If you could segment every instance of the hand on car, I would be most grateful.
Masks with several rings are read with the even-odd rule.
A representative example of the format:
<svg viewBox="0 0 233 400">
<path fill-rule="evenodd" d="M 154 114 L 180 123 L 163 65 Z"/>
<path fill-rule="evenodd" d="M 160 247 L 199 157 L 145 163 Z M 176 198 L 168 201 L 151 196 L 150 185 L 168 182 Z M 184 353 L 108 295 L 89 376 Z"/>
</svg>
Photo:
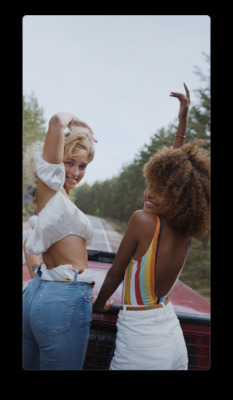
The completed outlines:
<svg viewBox="0 0 233 400">
<path fill-rule="evenodd" d="M 97 311 L 98 312 L 105 312 L 109 310 L 112 306 L 114 302 L 113 298 L 112 300 L 107 300 L 107 301 L 103 307 L 97 307 L 95 306 L 95 302 L 97 297 L 92 297 L 93 312 Z"/>
</svg>

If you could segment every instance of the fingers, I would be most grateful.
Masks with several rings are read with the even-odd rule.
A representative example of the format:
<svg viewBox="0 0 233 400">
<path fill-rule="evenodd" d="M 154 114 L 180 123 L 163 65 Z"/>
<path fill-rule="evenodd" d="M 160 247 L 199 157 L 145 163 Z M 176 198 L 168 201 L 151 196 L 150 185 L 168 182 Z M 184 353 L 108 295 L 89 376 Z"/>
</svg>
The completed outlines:
<svg viewBox="0 0 233 400">
<path fill-rule="evenodd" d="M 170 94 L 171 97 L 175 97 L 180 98 L 185 96 L 181 93 L 173 92 L 172 92 Z"/>
<path fill-rule="evenodd" d="M 186 96 L 188 100 L 189 104 L 190 102 L 190 93 L 185 83 L 183 84 L 186 92 Z"/>
<path fill-rule="evenodd" d="M 190 103 L 190 94 L 188 89 L 185 83 L 183 84 L 185 89 L 186 95 L 186 97 L 184 94 L 176 92 L 171 92 L 170 95 L 171 97 L 175 97 L 179 99 L 180 101 L 185 100 L 189 101 L 188 102 L 189 105 Z"/>
<path fill-rule="evenodd" d="M 95 137 L 93 131 L 90 127 L 89 125 L 82 121 L 77 118 L 73 118 L 73 120 L 68 124 L 68 128 L 71 128 L 73 126 L 83 127 L 88 129 L 90 131 L 91 135 L 91 139 L 96 143 L 98 143 L 98 141 Z"/>
<path fill-rule="evenodd" d="M 96 143 L 98 143 L 98 141 L 94 136 L 93 134 L 92 140 Z"/>
<path fill-rule="evenodd" d="M 104 310 L 105 312 L 109 310 L 110 310 L 110 309 L 112 306 L 114 302 L 113 298 L 112 300 L 107 300 L 106 305 L 105 303 Z"/>
</svg>

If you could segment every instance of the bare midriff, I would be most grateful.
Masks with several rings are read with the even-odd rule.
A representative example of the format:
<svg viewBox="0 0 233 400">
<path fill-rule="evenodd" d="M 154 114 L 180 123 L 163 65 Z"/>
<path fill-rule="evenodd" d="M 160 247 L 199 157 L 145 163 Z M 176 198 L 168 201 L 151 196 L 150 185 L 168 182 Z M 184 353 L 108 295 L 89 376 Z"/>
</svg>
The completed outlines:
<svg viewBox="0 0 233 400">
<path fill-rule="evenodd" d="M 82 238 L 78 236 L 74 235 L 70 235 L 64 238 L 57 242 L 49 248 L 46 252 L 42 254 L 43 261 L 46 265 L 47 269 L 51 269 L 61 265 L 71 264 L 74 269 L 87 268 L 88 259 L 87 256 L 86 241 Z"/>
</svg>

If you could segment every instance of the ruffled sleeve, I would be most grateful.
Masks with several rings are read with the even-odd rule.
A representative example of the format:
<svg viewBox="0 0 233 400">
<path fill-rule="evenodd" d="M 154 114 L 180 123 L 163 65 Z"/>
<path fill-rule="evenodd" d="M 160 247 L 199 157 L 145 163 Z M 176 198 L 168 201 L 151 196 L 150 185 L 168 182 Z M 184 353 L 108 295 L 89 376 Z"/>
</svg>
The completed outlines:
<svg viewBox="0 0 233 400">
<path fill-rule="evenodd" d="M 56 191 L 58 191 L 63 187 L 65 180 L 65 170 L 64 163 L 58 164 L 51 164 L 44 160 L 41 152 L 35 152 L 33 156 L 34 158 L 34 163 L 37 176 L 44 182 L 47 186 Z"/>
<path fill-rule="evenodd" d="M 31 228 L 35 228 L 36 224 L 37 226 L 38 216 L 36 215 L 34 215 L 30 217 L 28 221 L 29 224 Z"/>
</svg>

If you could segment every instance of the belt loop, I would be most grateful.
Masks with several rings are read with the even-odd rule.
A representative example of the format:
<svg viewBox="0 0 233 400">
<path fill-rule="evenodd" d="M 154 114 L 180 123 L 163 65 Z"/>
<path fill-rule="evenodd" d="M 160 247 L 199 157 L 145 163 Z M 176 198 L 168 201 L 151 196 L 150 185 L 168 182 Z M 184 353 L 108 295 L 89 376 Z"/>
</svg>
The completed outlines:
<svg viewBox="0 0 233 400">
<path fill-rule="evenodd" d="M 75 273 L 74 278 L 74 282 L 78 282 L 77 281 L 79 270 L 76 270 Z"/>
</svg>

